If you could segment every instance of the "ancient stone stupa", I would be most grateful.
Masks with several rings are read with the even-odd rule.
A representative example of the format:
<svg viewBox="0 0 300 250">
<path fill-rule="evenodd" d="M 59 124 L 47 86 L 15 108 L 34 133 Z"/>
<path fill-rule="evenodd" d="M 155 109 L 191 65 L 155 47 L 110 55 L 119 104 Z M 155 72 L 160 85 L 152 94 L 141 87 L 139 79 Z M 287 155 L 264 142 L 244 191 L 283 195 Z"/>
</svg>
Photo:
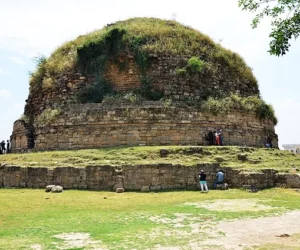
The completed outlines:
<svg viewBox="0 0 300 250">
<path fill-rule="evenodd" d="M 277 143 L 274 127 L 276 120 L 273 109 L 260 98 L 257 82 L 250 69 L 239 55 L 216 44 L 207 36 L 193 29 L 173 21 L 150 18 L 136 18 L 107 25 L 102 29 L 82 36 L 61 46 L 48 58 L 40 58 L 35 72 L 31 75 L 30 90 L 23 117 L 15 121 L 11 138 L 13 152 L 35 150 L 74 149 L 121 145 L 206 145 L 208 132 L 222 128 L 225 145 L 244 145 L 262 147 L 268 134 L 274 138 L 273 143 L 276 148 Z"/>
</svg>

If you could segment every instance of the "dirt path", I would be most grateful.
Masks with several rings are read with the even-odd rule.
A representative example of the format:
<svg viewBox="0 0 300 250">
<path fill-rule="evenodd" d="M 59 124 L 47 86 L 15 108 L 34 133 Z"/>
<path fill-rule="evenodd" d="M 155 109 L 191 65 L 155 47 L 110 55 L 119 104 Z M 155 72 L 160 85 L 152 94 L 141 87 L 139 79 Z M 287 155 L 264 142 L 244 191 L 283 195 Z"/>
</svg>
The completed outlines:
<svg viewBox="0 0 300 250">
<path fill-rule="evenodd" d="M 203 245 L 216 245 L 221 247 L 224 249 L 232 249 L 236 250 L 241 249 L 245 249 L 246 247 L 259 246 L 271 243 L 274 244 L 282 244 L 285 246 L 289 246 L 300 247 L 300 238 L 296 239 L 288 236 L 295 234 L 300 234 L 300 211 L 292 211 L 280 216 L 267 217 L 265 218 L 247 219 L 221 222 L 214 227 L 215 232 L 224 232 L 226 235 L 220 235 L 215 239 L 206 240 L 200 243 Z"/>
</svg>

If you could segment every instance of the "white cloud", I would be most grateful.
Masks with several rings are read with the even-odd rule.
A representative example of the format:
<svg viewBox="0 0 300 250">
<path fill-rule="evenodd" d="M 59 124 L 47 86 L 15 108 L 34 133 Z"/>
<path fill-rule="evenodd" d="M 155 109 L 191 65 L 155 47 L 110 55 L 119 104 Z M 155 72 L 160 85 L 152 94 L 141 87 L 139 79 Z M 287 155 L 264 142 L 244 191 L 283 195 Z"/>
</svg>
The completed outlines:
<svg viewBox="0 0 300 250">
<path fill-rule="evenodd" d="M 9 57 L 10 60 L 14 63 L 18 65 L 22 65 L 21 66 L 25 65 L 25 62 L 22 57 L 18 57 L 14 56 L 13 57 Z"/>
<path fill-rule="evenodd" d="M 27 58 L 31 58 L 37 54 L 39 49 L 31 44 L 26 37 L 8 36 L 1 36 L 0 34 L 0 49 L 1 49 L 12 52 Z"/>
<path fill-rule="evenodd" d="M 1 69 L 0 67 L 0 75 L 8 75 L 12 73 L 6 69 L 1 68 L 3 69 Z"/>
<path fill-rule="evenodd" d="M 298 128 L 300 124 L 300 116 L 299 118 L 300 110 L 300 101 L 290 98 L 285 98 L 274 104 L 276 114 L 279 119 L 278 125 L 276 127 L 276 132 L 280 135 L 279 138 L 280 145 L 285 144 L 295 144 L 299 143 Z"/>
<path fill-rule="evenodd" d="M 4 97 L 7 98 L 11 97 L 11 93 L 8 91 L 4 89 L 0 89 L 0 97 Z"/>
<path fill-rule="evenodd" d="M 14 106 L 13 107 L 16 109 L 23 109 L 25 105 L 24 103 L 16 103 L 12 105 Z"/>
</svg>

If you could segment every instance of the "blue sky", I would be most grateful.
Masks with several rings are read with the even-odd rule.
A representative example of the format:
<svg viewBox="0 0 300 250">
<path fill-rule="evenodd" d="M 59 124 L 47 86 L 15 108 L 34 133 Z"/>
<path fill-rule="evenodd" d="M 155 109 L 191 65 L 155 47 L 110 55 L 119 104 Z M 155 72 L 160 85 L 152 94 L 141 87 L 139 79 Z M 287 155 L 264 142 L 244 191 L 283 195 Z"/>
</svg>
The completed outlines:
<svg viewBox="0 0 300 250">
<path fill-rule="evenodd" d="M 258 81 L 262 97 L 268 103 L 272 104 L 274 108 L 279 121 L 276 131 L 279 136 L 279 145 L 300 143 L 300 134 L 297 130 L 300 124 L 300 89 L 298 68 L 300 49 L 300 41 L 293 41 L 289 53 L 283 57 L 270 56 L 267 51 L 268 47 L 270 26 L 268 20 L 264 21 L 257 29 L 251 29 L 250 25 L 253 15 L 238 8 L 237 4 L 238 0 L 166 0 L 162 1 L 154 0 L 150 1 L 138 0 L 112 0 L 108 1 L 92 0 L 0 0 L 1 11 L 0 18 L 0 96 L 1 100 L 0 117 L 0 140 L 8 139 L 12 131 L 13 122 L 19 118 L 23 113 L 25 101 L 28 97 L 29 81 L 29 72 L 34 70 L 33 58 L 39 55 L 50 56 L 55 49 L 65 42 L 74 39 L 78 36 L 101 28 L 108 23 L 135 17 L 156 17 L 166 19 L 175 18 L 179 22 L 192 27 L 206 34 L 227 48 L 240 54 L 252 69 Z"/>
</svg>

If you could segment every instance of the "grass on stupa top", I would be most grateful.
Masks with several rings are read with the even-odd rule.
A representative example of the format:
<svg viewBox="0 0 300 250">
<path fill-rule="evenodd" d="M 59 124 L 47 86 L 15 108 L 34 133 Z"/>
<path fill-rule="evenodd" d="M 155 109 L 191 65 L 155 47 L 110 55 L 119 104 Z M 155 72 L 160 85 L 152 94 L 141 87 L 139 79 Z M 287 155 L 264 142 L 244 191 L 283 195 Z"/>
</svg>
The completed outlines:
<svg viewBox="0 0 300 250">
<path fill-rule="evenodd" d="M 300 157 L 290 152 L 276 149 L 254 148 L 250 148 L 249 152 L 242 152 L 239 146 L 225 146 L 221 147 L 213 146 L 203 146 L 203 153 L 199 153 L 191 154 L 186 151 L 192 146 L 141 146 L 133 147 L 114 147 L 94 149 L 55 151 L 11 154 L 0 155 L 0 164 L 13 165 L 25 167 L 59 167 L 68 166 L 79 167 L 103 165 L 111 165 L 115 166 L 155 164 L 161 163 L 174 165 L 179 164 L 187 166 L 194 166 L 205 163 L 218 163 L 223 167 L 231 167 L 235 169 L 240 169 L 250 171 L 257 171 L 270 168 L 285 172 L 291 171 L 292 167 L 300 169 Z M 160 149 L 167 149 L 171 153 L 166 157 L 160 157 Z M 237 156 L 241 154 L 246 155 L 247 161 L 240 161 Z"/>
<path fill-rule="evenodd" d="M 242 57 L 228 49 L 223 48 L 220 44 L 215 43 L 210 37 L 190 27 L 181 24 L 172 20 L 165 20 L 154 18 L 134 18 L 123 21 L 120 21 L 84 35 L 79 36 L 74 40 L 67 42 L 55 50 L 49 58 L 41 58 L 38 62 L 38 66 L 35 72 L 31 74 L 31 86 L 42 83 L 44 87 L 52 87 L 55 83 L 55 78 L 60 74 L 74 70 L 78 63 L 78 58 L 77 49 L 83 46 L 93 46 L 100 41 L 105 39 L 106 35 L 113 29 L 119 29 L 127 31 L 123 38 L 124 43 L 129 43 L 132 45 L 133 41 L 142 40 L 142 45 L 138 45 L 140 51 L 149 54 L 169 55 L 183 57 L 201 56 L 201 58 L 217 71 L 220 63 L 223 68 L 228 66 L 232 74 L 236 74 L 243 78 L 248 80 L 257 86 L 257 81 Z"/>
</svg>

